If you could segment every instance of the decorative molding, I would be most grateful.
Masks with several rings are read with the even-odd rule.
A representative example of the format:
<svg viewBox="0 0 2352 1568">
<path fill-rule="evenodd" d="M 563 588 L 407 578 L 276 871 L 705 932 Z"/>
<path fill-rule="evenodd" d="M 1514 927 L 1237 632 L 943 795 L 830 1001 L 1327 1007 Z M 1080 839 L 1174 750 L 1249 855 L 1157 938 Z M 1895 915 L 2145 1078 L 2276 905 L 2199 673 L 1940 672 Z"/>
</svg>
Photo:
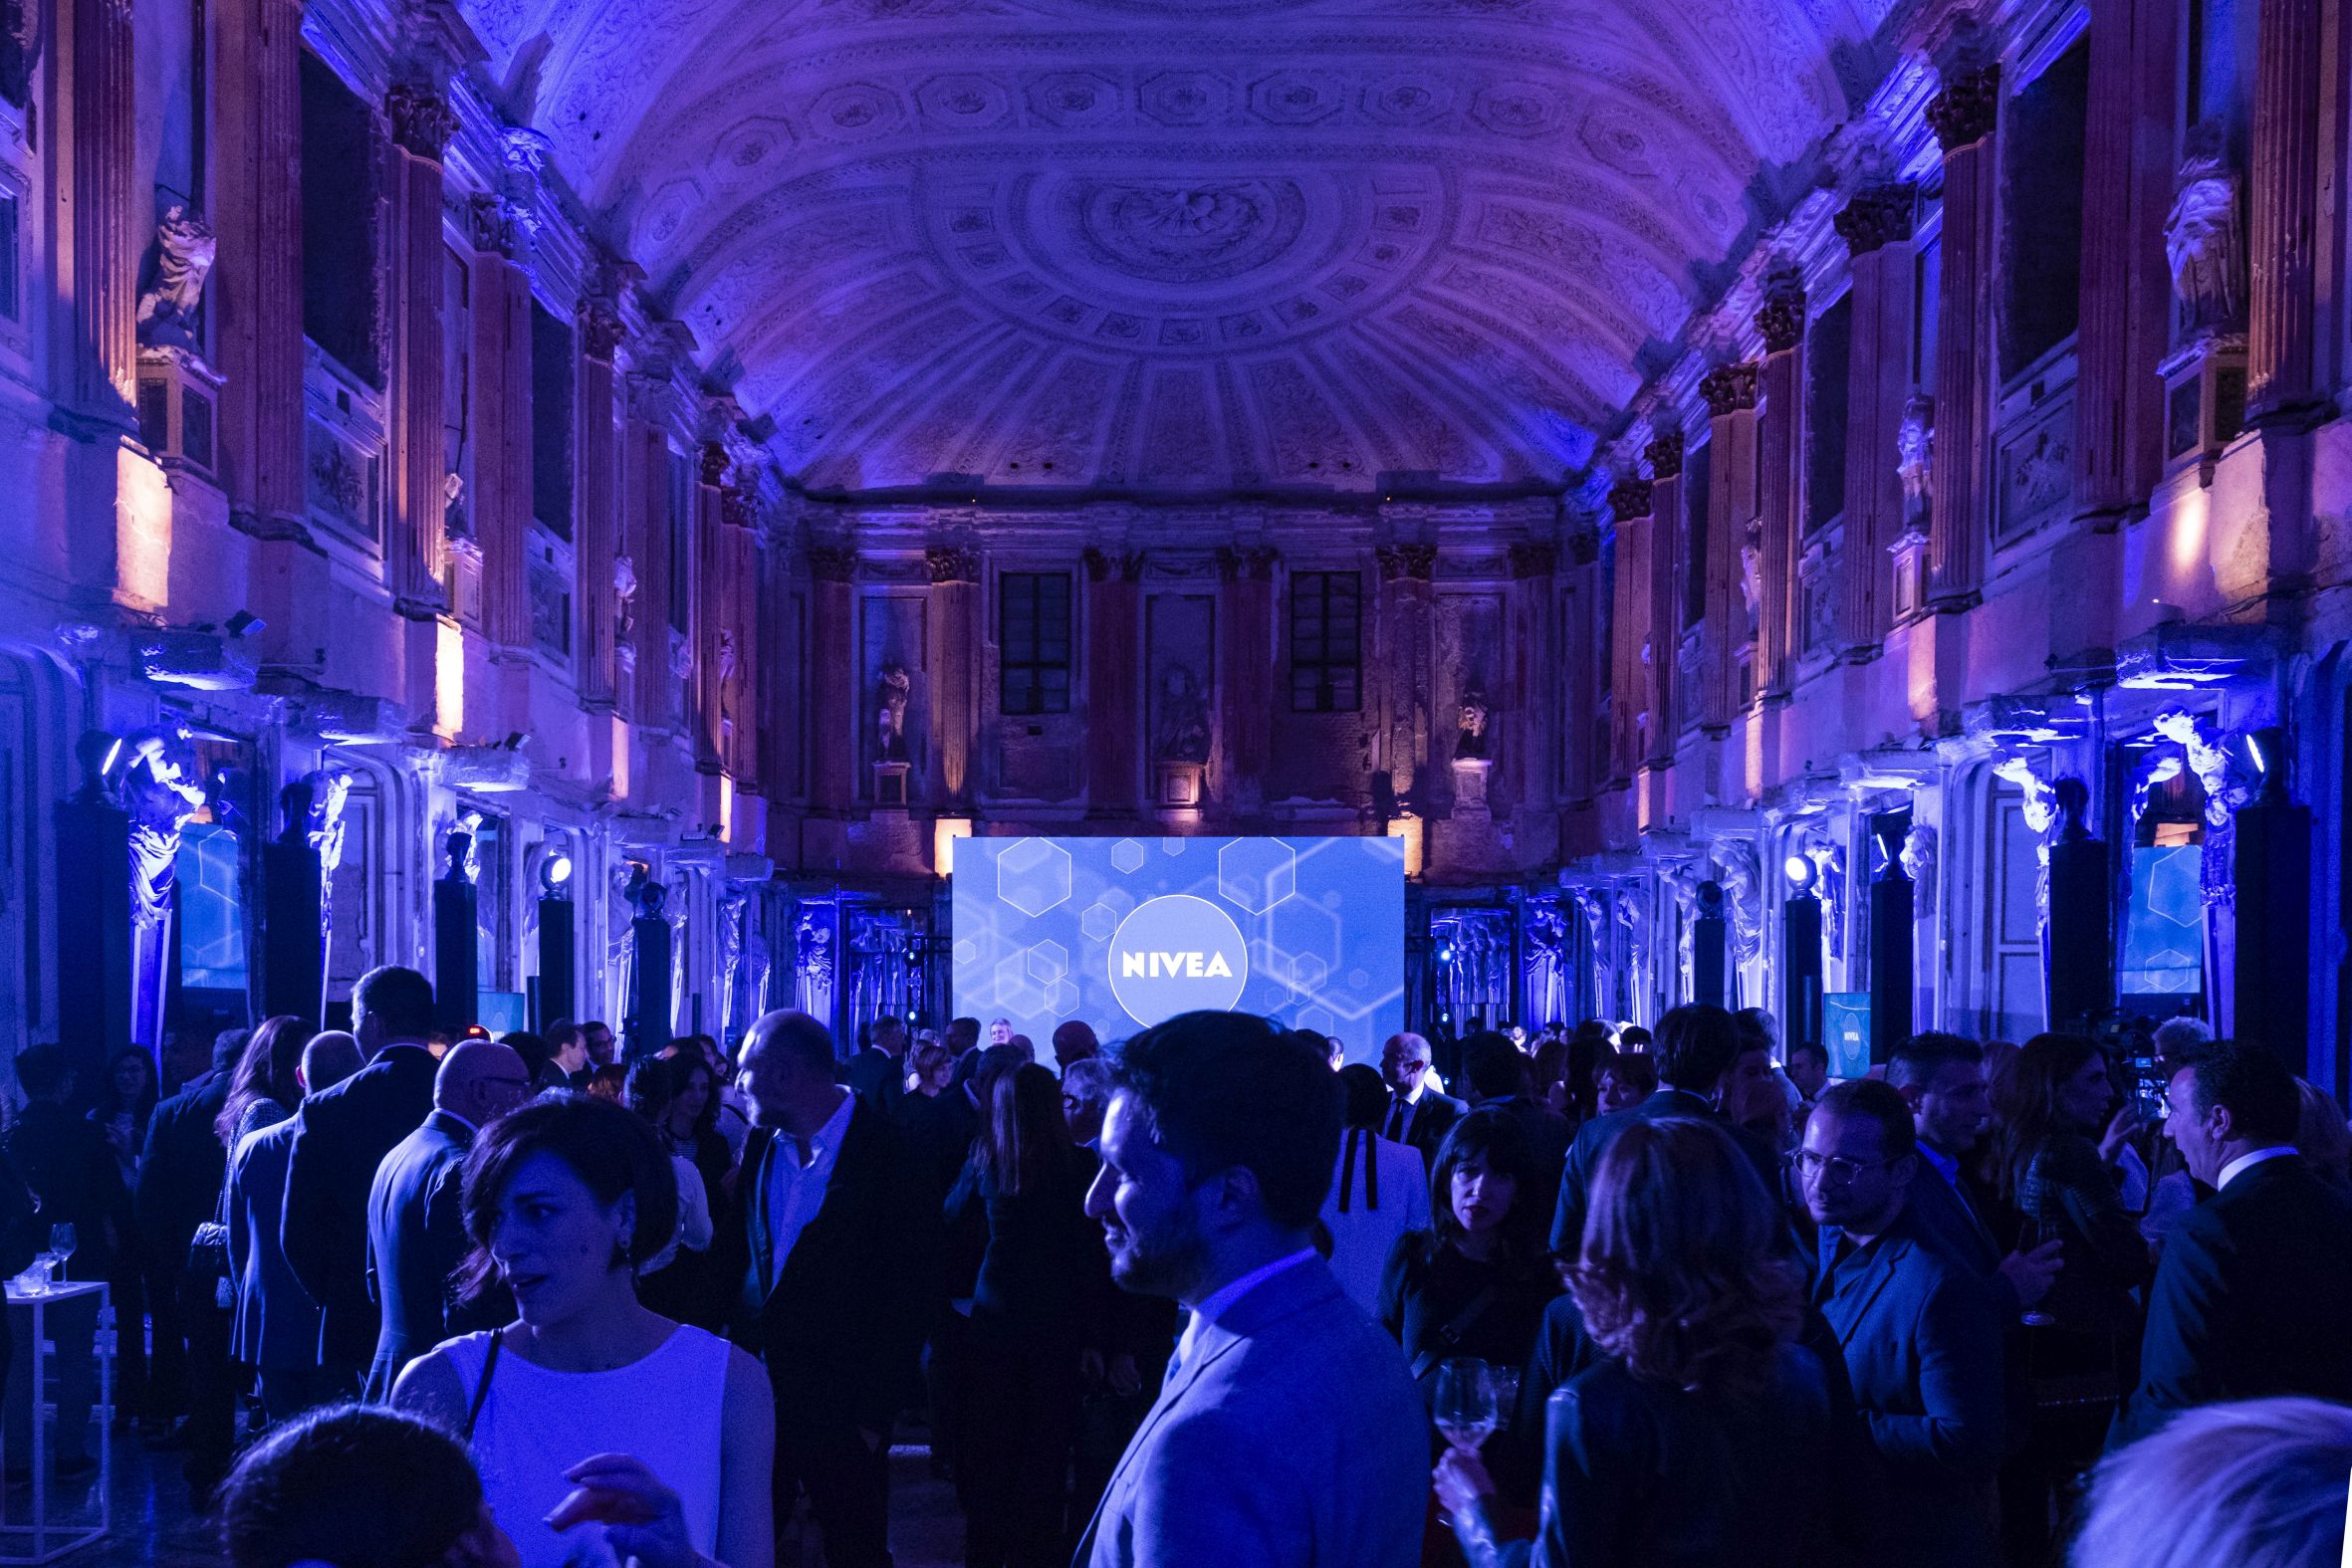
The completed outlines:
<svg viewBox="0 0 2352 1568">
<path fill-rule="evenodd" d="M 1375 558 L 1381 581 L 1428 581 L 1433 577 L 1437 553 L 1436 545 L 1415 543 L 1387 545 L 1376 548 Z"/>
<path fill-rule="evenodd" d="M 1541 542 L 1521 542 L 1509 546 L 1510 570 L 1514 579 L 1525 580 L 1550 576 L 1557 566 L 1558 551 L 1553 544 Z"/>
<path fill-rule="evenodd" d="M 1881 183 L 1858 191 L 1832 219 L 1836 231 L 1854 257 L 1872 253 L 1888 244 L 1907 241 L 1911 238 L 1916 212 L 1916 199 L 1913 187 L 1906 183 Z"/>
<path fill-rule="evenodd" d="M 459 127 L 459 116 L 444 95 L 430 87 L 403 83 L 392 85 L 385 102 L 395 143 L 414 156 L 436 163 L 442 162 L 448 144 Z"/>
<path fill-rule="evenodd" d="M 580 338 L 583 353 L 590 359 L 609 364 L 627 335 L 627 326 L 612 303 L 606 300 L 590 297 L 582 300 L 578 313 Z"/>
<path fill-rule="evenodd" d="M 1986 139 L 1993 132 L 1998 119 L 2000 69 L 1998 62 L 1949 78 L 1943 91 L 1927 106 L 1926 118 L 1946 156 Z"/>
<path fill-rule="evenodd" d="M 1131 583 L 1141 579 L 1147 557 L 1145 552 L 1138 550 L 1112 552 L 1089 546 L 1081 555 L 1088 581 L 1099 582 L 1114 580 Z"/>
<path fill-rule="evenodd" d="M 811 545 L 807 552 L 812 578 L 821 582 L 848 582 L 854 579 L 858 563 L 858 556 L 854 547 L 843 545 Z"/>
<path fill-rule="evenodd" d="M 1807 324 L 1807 298 L 1801 275 L 1790 267 L 1772 271 L 1765 283 L 1764 304 L 1757 314 L 1757 321 L 1767 354 L 1794 349 L 1802 340 Z"/>
<path fill-rule="evenodd" d="M 980 553 L 970 546 L 930 546 L 923 553 L 929 579 L 935 585 L 979 582 L 981 574 Z"/>
</svg>

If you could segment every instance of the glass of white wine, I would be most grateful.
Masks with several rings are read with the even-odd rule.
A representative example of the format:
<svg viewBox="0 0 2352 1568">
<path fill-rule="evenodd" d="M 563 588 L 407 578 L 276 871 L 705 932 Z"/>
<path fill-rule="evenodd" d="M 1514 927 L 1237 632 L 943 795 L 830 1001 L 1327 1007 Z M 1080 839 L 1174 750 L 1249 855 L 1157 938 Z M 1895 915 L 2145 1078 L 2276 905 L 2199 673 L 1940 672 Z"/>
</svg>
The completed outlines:
<svg viewBox="0 0 2352 1568">
<path fill-rule="evenodd" d="M 1468 1454 L 1476 1454 L 1497 1429 L 1500 1418 L 1497 1386 L 1488 1363 L 1473 1359 L 1451 1359 L 1439 1365 L 1433 1414 L 1437 1428 L 1451 1446 Z"/>
</svg>

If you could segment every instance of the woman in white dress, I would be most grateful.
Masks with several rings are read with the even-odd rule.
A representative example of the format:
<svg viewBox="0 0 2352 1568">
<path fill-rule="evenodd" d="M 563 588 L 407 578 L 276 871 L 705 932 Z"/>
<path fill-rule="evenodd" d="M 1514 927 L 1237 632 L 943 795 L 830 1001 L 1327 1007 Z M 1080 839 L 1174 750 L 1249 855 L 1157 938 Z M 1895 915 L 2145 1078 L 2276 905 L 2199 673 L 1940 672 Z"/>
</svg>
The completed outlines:
<svg viewBox="0 0 2352 1568">
<path fill-rule="evenodd" d="M 447 1341 L 406 1369 L 392 1402 L 471 1438 L 487 1500 L 514 1537 L 522 1568 L 601 1568 L 635 1559 L 642 1568 L 772 1568 L 773 1403 L 767 1378 L 756 1358 L 699 1329 L 661 1317 L 635 1300 L 636 1268 L 669 1242 L 677 1227 L 678 1195 L 671 1163 L 650 1126 L 618 1105 L 575 1096 L 532 1103 L 486 1127 L 474 1143 L 465 1178 L 465 1221 L 476 1245 L 467 1283 L 504 1282 L 516 1299 L 520 1320 L 502 1330 Z"/>
</svg>

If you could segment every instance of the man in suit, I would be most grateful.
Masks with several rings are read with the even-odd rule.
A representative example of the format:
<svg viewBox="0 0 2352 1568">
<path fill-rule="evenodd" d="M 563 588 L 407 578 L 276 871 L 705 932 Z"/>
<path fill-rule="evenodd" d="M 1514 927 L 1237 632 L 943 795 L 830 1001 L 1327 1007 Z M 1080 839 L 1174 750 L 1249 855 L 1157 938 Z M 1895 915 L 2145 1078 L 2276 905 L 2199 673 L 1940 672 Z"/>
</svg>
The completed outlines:
<svg viewBox="0 0 2352 1568">
<path fill-rule="evenodd" d="M 758 1019 L 747 1038 L 739 1076 L 758 1122 L 746 1149 L 742 1194 L 748 1260 L 735 1339 L 766 1362 L 777 1405 L 776 1518 L 789 1519 L 797 1490 L 807 1490 L 832 1568 L 887 1568 L 887 1460 L 893 1418 L 912 1385 L 915 1352 L 929 1323 L 940 1194 L 910 1155 L 902 1133 L 880 1110 L 834 1081 L 835 1052 L 826 1028 L 805 1012 L 777 1011 Z"/>
<path fill-rule="evenodd" d="M 2031 1250 L 2003 1250 L 1984 1222 L 1982 1202 L 1960 1162 L 1975 1147 L 1991 1120 L 1990 1100 L 1982 1046 L 1957 1035 L 1931 1031 L 1914 1035 L 1895 1048 L 1886 1066 L 1885 1081 L 1901 1094 L 1912 1113 L 1921 1167 L 1909 1197 L 1925 1232 L 1953 1258 L 1996 1284 L 2007 1298 L 2007 1315 L 2011 1318 L 2046 1295 L 2059 1269 L 2062 1243 L 2055 1237 Z"/>
<path fill-rule="evenodd" d="M 246 1135 L 230 1155 L 226 1190 L 231 1275 L 235 1290 L 231 1340 L 233 1360 L 257 1372 L 264 1415 L 273 1426 L 327 1401 L 333 1393 L 323 1386 L 318 1365 L 319 1309 L 287 1268 L 281 1240 L 285 1175 L 299 1119 L 291 1117 Z M 306 1045 L 296 1074 L 305 1096 L 333 1087 L 361 1066 L 356 1044 L 347 1032 L 333 1031 L 318 1034 Z"/>
<path fill-rule="evenodd" d="M 841 1081 L 867 1103 L 887 1115 L 895 1111 L 904 1093 L 905 1055 L 910 1041 L 904 1022 L 891 1014 L 875 1018 L 868 1031 L 868 1042 L 842 1065 Z"/>
<path fill-rule="evenodd" d="M 1057 1073 L 1066 1073 L 1067 1069 L 1079 1062 L 1095 1058 L 1100 1050 L 1099 1040 L 1093 1027 L 1081 1019 L 1071 1018 L 1058 1024 L 1052 1035 L 1051 1044 Z"/>
<path fill-rule="evenodd" d="M 225 1473 L 233 1453 L 236 1387 L 229 1356 L 229 1321 L 214 1299 L 212 1281 L 190 1273 L 190 1246 L 197 1227 L 215 1218 L 226 1174 L 227 1152 L 215 1131 L 251 1031 L 241 1027 L 222 1031 L 214 1039 L 211 1069 L 189 1080 L 152 1114 L 135 1184 L 134 1209 L 152 1304 L 169 1310 L 169 1327 L 158 1317 L 155 1327 L 157 1390 L 165 1410 L 184 1402 L 186 1420 L 168 1441 L 187 1450 L 186 1472 L 201 1492 Z"/>
<path fill-rule="evenodd" d="M 436 1023 L 431 984 L 414 970 L 385 965 L 363 975 L 353 991 L 353 1033 L 367 1064 L 345 1081 L 304 1101 L 290 1150 L 281 1231 L 282 1246 L 291 1271 L 322 1310 L 319 1362 L 330 1389 L 354 1396 L 374 1351 L 380 1323 L 366 1280 L 367 1202 L 378 1164 L 430 1111 L 436 1060 L 425 1042 Z"/>
<path fill-rule="evenodd" d="M 589 1055 L 586 1034 L 582 1026 L 568 1019 L 559 1019 L 549 1024 L 544 1036 L 547 1059 L 537 1075 L 534 1089 L 565 1088 L 584 1093 L 595 1066 Z"/>
<path fill-rule="evenodd" d="M 1999 1558 L 1995 1482 L 2007 1437 L 2003 1377 L 2004 1300 L 1974 1271 L 1950 1258 L 1920 1221 L 1910 1193 L 1920 1176 L 1912 1114 L 1899 1092 L 1866 1078 L 1832 1085 L 1809 1116 L 1797 1162 L 1805 1203 L 1820 1232 L 1813 1300 L 1839 1347 L 1851 1396 L 1851 1418 L 1841 1439 L 1843 1493 L 1854 1561 L 1920 1568 L 1991 1568 Z"/>
<path fill-rule="evenodd" d="M 1075 1568 L 1302 1568 L 1309 1564 L 1404 1568 L 1419 1562 L 1429 1463 L 1426 1413 L 1395 1345 L 1345 1295 L 1309 1239 L 1340 1149 L 1340 1095 L 1322 1053 L 1255 1016 L 1192 1011 L 1146 1030 L 1113 1049 L 1114 1088 L 1101 1137 L 1102 1168 L 1087 1196 L 1087 1211 L 1102 1223 L 1117 1283 L 1127 1290 L 1176 1299 L 1192 1311 L 1156 1401 L 1131 1440 L 1075 1552 Z"/>
<path fill-rule="evenodd" d="M 2352 1403 L 2352 1206 L 2325 1185 L 2293 1146 L 2300 1106 L 2294 1077 L 2273 1053 L 2257 1044 L 2216 1045 L 2175 1072 L 2168 1086 L 2165 1127 L 2195 1180 L 2216 1189 L 2212 1197 L 2187 1213 L 2166 1239 L 2150 1295 L 2138 1385 L 2120 1409 L 2108 1442 L 2115 1448 L 2151 1434 L 2184 1409 L 2207 1404 L 2296 1395 Z"/>
<path fill-rule="evenodd" d="M 461 1206 L 462 1170 L 476 1132 L 529 1097 L 532 1083 L 521 1055 L 504 1044 L 469 1039 L 456 1044 L 442 1057 L 433 1086 L 433 1107 L 421 1125 L 385 1155 L 372 1180 L 367 1209 L 368 1280 L 380 1310 L 380 1330 L 363 1397 L 370 1402 L 388 1402 L 399 1374 L 409 1362 L 450 1335 L 448 1280 L 465 1256 L 467 1240 Z"/>
<path fill-rule="evenodd" d="M 1380 1133 L 1391 1141 L 1410 1145 L 1420 1154 L 1426 1172 L 1433 1164 L 1446 1135 L 1467 1109 L 1464 1103 L 1441 1092 L 1431 1080 L 1431 1049 L 1429 1041 L 1417 1033 L 1403 1032 L 1391 1036 L 1383 1045 L 1381 1072 L 1392 1093 L 1391 1107 Z"/>
<path fill-rule="evenodd" d="M 149 1369 L 149 1415 L 167 1420 L 188 1410 L 187 1365 L 191 1321 L 209 1309 L 209 1302 L 183 1302 L 190 1242 L 196 1228 L 211 1217 L 225 1175 L 226 1155 L 213 1128 L 232 1085 L 234 1069 L 251 1032 L 241 1027 L 219 1031 L 213 1038 L 208 1066 L 183 1079 L 178 1089 L 158 1104 L 150 1118 L 131 1200 L 153 1327 L 153 1354 Z M 167 1440 L 172 1447 L 186 1447 L 196 1434 L 184 1425 Z M 224 1432 L 215 1448 L 229 1442 Z"/>
<path fill-rule="evenodd" d="M 1727 1080 L 1744 1055 L 1755 1055 L 1759 1048 L 1739 1031 L 1732 1014 L 1720 1007 L 1702 1004 L 1673 1008 L 1660 1021 L 1654 1041 L 1660 1069 L 1660 1086 L 1637 1105 L 1594 1118 L 1578 1130 L 1563 1162 L 1549 1243 L 1553 1250 L 1573 1255 L 1580 1250 L 1589 1183 L 1603 1153 L 1625 1127 L 1636 1121 L 1679 1115 L 1713 1120 Z M 1758 1160 L 1769 1190 L 1778 1190 L 1777 1160 L 1770 1151 L 1754 1148 L 1745 1137 L 1742 1142 Z"/>
</svg>

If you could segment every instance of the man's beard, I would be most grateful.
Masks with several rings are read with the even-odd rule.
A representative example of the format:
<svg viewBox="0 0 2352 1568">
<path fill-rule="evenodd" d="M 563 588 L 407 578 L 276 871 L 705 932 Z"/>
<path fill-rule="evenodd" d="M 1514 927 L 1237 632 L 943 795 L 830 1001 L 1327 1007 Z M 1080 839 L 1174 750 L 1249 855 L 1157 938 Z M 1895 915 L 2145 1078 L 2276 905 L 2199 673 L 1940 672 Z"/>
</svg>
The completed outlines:
<svg viewBox="0 0 2352 1568">
<path fill-rule="evenodd" d="M 1209 1249 L 1187 1207 L 1171 1214 L 1149 1234 L 1127 1230 L 1124 1243 L 1110 1242 L 1113 1280 L 1127 1291 L 1175 1299 L 1199 1276 Z"/>
</svg>

